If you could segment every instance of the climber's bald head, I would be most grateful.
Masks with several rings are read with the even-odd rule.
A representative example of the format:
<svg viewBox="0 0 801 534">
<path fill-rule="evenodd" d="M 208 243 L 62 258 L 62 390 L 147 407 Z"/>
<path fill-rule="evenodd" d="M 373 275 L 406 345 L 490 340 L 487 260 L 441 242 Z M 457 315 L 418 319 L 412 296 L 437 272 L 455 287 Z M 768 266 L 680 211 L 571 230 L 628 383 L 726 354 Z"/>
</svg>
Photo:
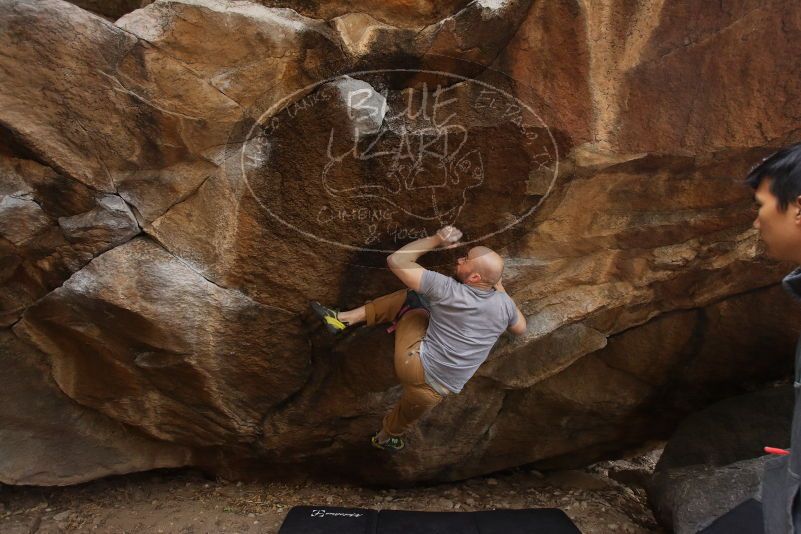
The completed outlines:
<svg viewBox="0 0 801 534">
<path fill-rule="evenodd" d="M 504 261 L 502 257 L 492 250 L 483 246 L 478 246 L 470 249 L 466 256 L 462 257 L 457 260 L 456 272 L 456 278 L 464 284 L 492 287 L 501 279 L 504 267 Z"/>
</svg>

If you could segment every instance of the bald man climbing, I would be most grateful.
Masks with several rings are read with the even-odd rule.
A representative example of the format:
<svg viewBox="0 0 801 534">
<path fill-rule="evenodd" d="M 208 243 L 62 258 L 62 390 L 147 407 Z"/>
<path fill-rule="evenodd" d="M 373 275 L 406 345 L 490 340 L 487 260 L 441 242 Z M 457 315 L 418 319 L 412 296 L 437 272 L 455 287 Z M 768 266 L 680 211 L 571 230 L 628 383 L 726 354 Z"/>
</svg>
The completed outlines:
<svg viewBox="0 0 801 534">
<path fill-rule="evenodd" d="M 453 226 L 446 226 L 432 236 L 420 239 L 406 245 L 388 257 L 387 264 L 392 271 L 408 288 L 377 298 L 356 309 L 345 311 L 327 308 L 315 301 L 311 305 L 331 332 L 338 333 L 365 320 L 368 326 L 393 322 L 388 332 L 395 330 L 394 362 L 396 374 L 403 387 L 402 397 L 384 418 L 382 429 L 372 437 L 372 444 L 379 449 L 397 451 L 404 447 L 402 436 L 409 427 L 428 410 L 440 402 L 446 395 L 458 393 L 486 359 L 495 342 L 505 330 L 519 336 L 526 331 L 526 319 L 505 291 L 501 282 L 504 260 L 491 249 L 480 246 L 471 248 L 465 257 L 458 258 L 453 278 L 425 269 L 416 262 L 421 255 L 437 247 L 453 248 L 463 233 Z"/>
</svg>

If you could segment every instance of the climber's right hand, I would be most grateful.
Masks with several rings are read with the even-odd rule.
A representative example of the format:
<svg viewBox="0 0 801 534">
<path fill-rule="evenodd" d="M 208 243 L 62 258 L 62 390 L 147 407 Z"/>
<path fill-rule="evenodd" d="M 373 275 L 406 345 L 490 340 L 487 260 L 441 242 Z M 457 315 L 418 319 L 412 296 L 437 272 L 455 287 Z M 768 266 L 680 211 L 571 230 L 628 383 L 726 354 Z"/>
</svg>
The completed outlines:
<svg viewBox="0 0 801 534">
<path fill-rule="evenodd" d="M 440 240 L 440 246 L 446 248 L 450 248 L 455 246 L 461 238 L 463 234 L 458 228 L 448 225 L 437 231 L 437 235 Z"/>
</svg>

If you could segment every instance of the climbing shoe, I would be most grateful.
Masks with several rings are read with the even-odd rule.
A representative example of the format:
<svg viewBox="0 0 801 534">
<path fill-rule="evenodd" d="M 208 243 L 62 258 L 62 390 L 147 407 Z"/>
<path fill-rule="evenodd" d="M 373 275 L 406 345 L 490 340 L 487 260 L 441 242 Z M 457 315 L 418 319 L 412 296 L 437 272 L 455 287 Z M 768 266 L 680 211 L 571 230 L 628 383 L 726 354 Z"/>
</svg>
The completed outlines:
<svg viewBox="0 0 801 534">
<path fill-rule="evenodd" d="M 404 448 L 405 444 L 402 438 L 397 436 L 392 436 L 387 440 L 383 442 L 379 442 L 376 434 L 371 438 L 371 442 L 374 447 L 378 449 L 390 451 L 394 452 L 399 451 Z"/>
<path fill-rule="evenodd" d="M 338 334 L 346 329 L 350 325 L 337 319 L 338 310 L 328 308 L 313 300 L 310 304 L 313 310 L 322 320 L 327 330 L 333 334 Z"/>
</svg>

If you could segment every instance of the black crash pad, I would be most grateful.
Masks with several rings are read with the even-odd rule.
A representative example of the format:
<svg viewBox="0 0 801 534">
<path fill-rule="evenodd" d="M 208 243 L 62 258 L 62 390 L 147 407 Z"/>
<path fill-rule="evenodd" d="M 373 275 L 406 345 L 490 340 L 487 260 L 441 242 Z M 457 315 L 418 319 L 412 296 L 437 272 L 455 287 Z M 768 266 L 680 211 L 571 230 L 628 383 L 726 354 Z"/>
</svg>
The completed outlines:
<svg viewBox="0 0 801 534">
<path fill-rule="evenodd" d="M 581 534 L 578 529 L 563 511 L 556 509 L 528 509 L 469 512 L 428 512 L 362 509 L 321 506 L 302 506 L 291 508 L 278 534 Z"/>
</svg>

